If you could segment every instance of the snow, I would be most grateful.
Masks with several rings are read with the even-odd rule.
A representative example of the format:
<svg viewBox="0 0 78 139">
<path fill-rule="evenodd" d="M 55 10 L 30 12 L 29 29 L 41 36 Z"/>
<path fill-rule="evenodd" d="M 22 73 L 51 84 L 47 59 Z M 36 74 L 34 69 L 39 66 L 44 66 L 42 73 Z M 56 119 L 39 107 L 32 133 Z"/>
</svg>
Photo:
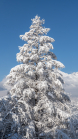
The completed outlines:
<svg viewBox="0 0 78 139">
<path fill-rule="evenodd" d="M 56 85 L 62 88 L 63 88 L 62 84 L 58 79 L 56 80 L 55 80 L 54 84 L 55 82 L 55 86 Z"/>
<path fill-rule="evenodd" d="M 56 41 L 52 38 L 48 36 L 41 36 L 40 39 L 40 43 L 46 42 L 50 43 L 48 42 L 53 42 Z"/>
<path fill-rule="evenodd" d="M 60 61 L 52 60 L 55 66 L 59 68 L 64 68 L 65 67 Z"/>
</svg>

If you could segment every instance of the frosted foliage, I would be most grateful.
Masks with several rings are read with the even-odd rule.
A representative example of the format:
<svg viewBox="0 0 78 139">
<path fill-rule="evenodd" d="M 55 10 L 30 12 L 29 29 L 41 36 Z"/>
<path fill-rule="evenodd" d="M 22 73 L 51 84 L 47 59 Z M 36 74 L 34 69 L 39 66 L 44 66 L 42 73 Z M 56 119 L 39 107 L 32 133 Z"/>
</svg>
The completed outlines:
<svg viewBox="0 0 78 139">
<path fill-rule="evenodd" d="M 29 32 L 27 32 L 23 35 L 20 35 L 20 38 L 26 42 L 23 46 L 19 46 L 20 51 L 16 56 L 17 61 L 21 63 L 20 64 L 12 68 L 9 75 L 6 76 L 7 80 L 6 84 L 7 84 L 11 85 L 11 89 L 8 93 L 7 97 L 1 98 L 0 101 L 0 139 L 40 139 L 44 138 L 49 139 L 76 139 L 76 133 L 78 122 L 77 113 L 73 112 L 73 111 L 69 96 L 64 92 L 63 86 L 64 82 L 63 79 L 62 74 L 59 73 L 60 68 L 64 68 L 64 65 L 59 61 L 57 61 L 57 57 L 54 53 L 49 50 L 53 50 L 53 44 L 52 44 L 55 40 L 47 35 L 50 29 L 48 28 L 43 27 L 45 20 L 40 20 L 40 16 L 34 16 L 36 17 L 32 19 L 32 24 L 31 24 Z"/>
<path fill-rule="evenodd" d="M 61 62 L 54 60 L 53 61 L 54 65 L 58 68 L 64 68 L 65 67 Z"/>
<path fill-rule="evenodd" d="M 54 39 L 48 36 L 41 36 L 39 41 L 40 41 L 41 44 L 45 43 L 43 42 L 48 43 L 46 42 L 50 43 L 48 42 L 54 42 Z"/>
<path fill-rule="evenodd" d="M 46 91 L 48 88 L 48 86 L 46 81 L 42 81 L 38 83 L 37 86 L 38 89 L 41 90 L 45 89 Z"/>
<path fill-rule="evenodd" d="M 60 87 L 63 88 L 62 84 L 58 79 L 54 82 L 55 84 L 55 85 Z"/>
</svg>

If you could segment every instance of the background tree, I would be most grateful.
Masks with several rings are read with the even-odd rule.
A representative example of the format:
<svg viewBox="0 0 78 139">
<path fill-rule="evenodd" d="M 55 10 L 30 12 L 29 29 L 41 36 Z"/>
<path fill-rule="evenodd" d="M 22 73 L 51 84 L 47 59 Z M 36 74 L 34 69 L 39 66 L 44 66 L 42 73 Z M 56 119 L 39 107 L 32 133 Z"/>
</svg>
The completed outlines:
<svg viewBox="0 0 78 139">
<path fill-rule="evenodd" d="M 51 50 L 49 49 L 53 49 L 53 45 L 50 43 L 54 42 L 54 39 L 46 35 L 50 29 L 43 27 L 42 24 L 44 24 L 44 20 L 40 20 L 40 17 L 36 16 L 35 17 L 32 21 L 32 25 L 30 26 L 30 30 L 23 35 L 20 35 L 20 38 L 27 42 L 21 47 L 19 47 L 20 52 L 18 53 L 17 54 L 17 61 L 21 63 L 20 64 L 11 69 L 10 73 L 7 77 L 7 84 L 11 85 L 11 89 L 6 98 L 1 100 L 0 102 L 1 110 L 0 108 L 2 121 L 0 121 L 0 131 L 1 139 L 12 138 L 14 139 L 14 136 L 17 136 L 17 138 L 34 139 L 40 137 L 40 139 L 45 136 L 48 139 L 56 138 L 61 139 L 73 139 L 75 138 L 75 134 L 73 125 L 70 119 L 71 112 L 70 109 L 69 105 L 66 103 L 70 102 L 70 98 L 64 93 L 63 85 L 62 85 L 64 82 L 58 68 L 64 68 L 64 65 L 60 62 L 55 59 L 57 59 L 54 53 L 49 51 Z"/>
</svg>

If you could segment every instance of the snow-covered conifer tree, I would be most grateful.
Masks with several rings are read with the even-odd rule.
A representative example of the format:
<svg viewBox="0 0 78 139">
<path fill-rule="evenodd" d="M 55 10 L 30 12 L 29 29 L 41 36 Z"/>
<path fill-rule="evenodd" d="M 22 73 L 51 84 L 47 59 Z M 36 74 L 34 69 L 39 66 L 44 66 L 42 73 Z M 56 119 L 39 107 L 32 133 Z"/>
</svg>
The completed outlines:
<svg viewBox="0 0 78 139">
<path fill-rule="evenodd" d="M 70 121 L 70 110 L 67 104 L 69 101 L 70 103 L 70 98 L 64 93 L 63 84 L 64 82 L 60 73 L 58 69 L 60 68 L 64 68 L 64 65 L 60 62 L 55 59 L 57 59 L 54 53 L 49 50 L 54 48 L 52 44 L 55 40 L 47 35 L 50 29 L 48 28 L 43 27 L 42 24 L 44 24 L 44 20 L 40 20 L 40 17 L 36 16 L 35 17 L 32 21 L 32 25 L 30 26 L 30 30 L 23 35 L 20 35 L 20 38 L 27 42 L 21 47 L 19 47 L 20 52 L 18 53 L 17 54 L 17 61 L 21 63 L 20 64 L 11 69 L 10 73 L 7 77 L 7 82 L 11 87 L 11 89 L 9 93 L 8 92 L 8 97 L 1 99 L 0 104 L 0 110 L 1 114 L 0 116 L 2 120 L 0 120 L 0 138 L 3 139 L 14 139 L 15 137 L 19 139 L 41 139 L 46 137 L 46 139 L 74 139 L 75 135 L 75 133 L 72 125 Z"/>
</svg>

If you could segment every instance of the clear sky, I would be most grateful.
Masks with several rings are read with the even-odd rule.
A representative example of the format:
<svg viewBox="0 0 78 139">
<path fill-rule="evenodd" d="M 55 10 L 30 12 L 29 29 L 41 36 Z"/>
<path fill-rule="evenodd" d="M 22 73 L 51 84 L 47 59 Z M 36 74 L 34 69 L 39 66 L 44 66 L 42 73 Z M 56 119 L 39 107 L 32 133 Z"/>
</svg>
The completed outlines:
<svg viewBox="0 0 78 139">
<path fill-rule="evenodd" d="M 22 46 L 25 42 L 20 39 L 19 36 L 19 35 L 23 35 L 25 32 L 29 31 L 29 28 L 31 24 L 31 19 L 35 17 L 37 15 L 41 17 L 41 19 L 45 18 L 45 24 L 43 25 L 47 28 L 51 28 L 50 32 L 47 35 L 54 38 L 55 40 L 54 44 L 53 42 L 54 49 L 53 51 L 56 55 L 58 60 L 64 64 L 66 66 L 65 67 L 62 71 L 67 73 L 78 72 L 78 0 L 0 0 L 0 82 L 8 73 L 9 75 L 10 70 L 19 63 L 16 62 L 16 54 L 20 52 L 19 51 L 18 46 Z"/>
</svg>

